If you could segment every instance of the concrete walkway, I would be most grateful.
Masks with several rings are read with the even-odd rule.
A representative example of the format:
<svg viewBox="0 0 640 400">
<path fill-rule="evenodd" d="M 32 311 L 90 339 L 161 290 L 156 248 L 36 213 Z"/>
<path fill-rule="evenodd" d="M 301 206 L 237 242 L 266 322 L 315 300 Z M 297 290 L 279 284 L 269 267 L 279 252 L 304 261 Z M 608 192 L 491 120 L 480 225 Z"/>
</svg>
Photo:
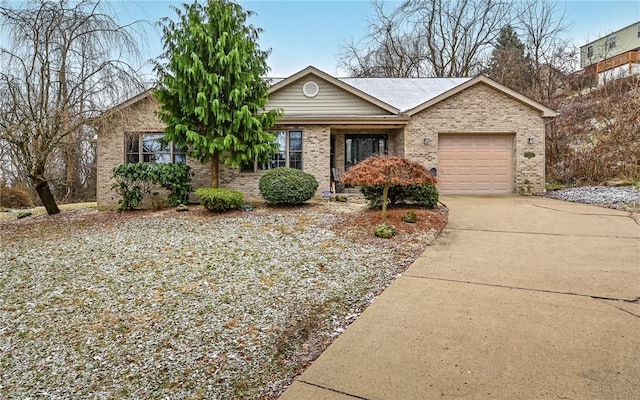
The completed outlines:
<svg viewBox="0 0 640 400">
<path fill-rule="evenodd" d="M 450 209 L 449 224 L 434 244 L 363 313 L 293 384 L 280 400 L 427 399 L 640 399 L 640 215 L 537 197 L 465 197 L 449 196 L 441 199 Z"/>
</svg>

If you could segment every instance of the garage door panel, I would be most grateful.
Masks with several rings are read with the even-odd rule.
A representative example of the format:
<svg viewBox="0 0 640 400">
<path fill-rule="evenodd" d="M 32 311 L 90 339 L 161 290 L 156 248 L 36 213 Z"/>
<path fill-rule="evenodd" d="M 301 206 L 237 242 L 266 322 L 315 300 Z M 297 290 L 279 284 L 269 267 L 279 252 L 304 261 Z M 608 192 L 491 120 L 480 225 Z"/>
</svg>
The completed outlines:
<svg viewBox="0 0 640 400">
<path fill-rule="evenodd" d="M 441 193 L 446 194 L 486 194 L 513 193 L 512 179 L 513 139 L 511 135 L 440 135 L 439 140 L 439 151 L 438 186 Z"/>
</svg>

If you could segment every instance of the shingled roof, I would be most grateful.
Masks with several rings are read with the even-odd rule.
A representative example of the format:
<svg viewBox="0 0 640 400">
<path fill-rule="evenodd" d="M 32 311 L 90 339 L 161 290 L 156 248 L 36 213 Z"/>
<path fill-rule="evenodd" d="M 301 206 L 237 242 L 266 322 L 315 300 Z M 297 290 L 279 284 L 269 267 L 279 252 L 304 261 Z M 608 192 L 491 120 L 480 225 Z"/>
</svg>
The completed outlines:
<svg viewBox="0 0 640 400">
<path fill-rule="evenodd" d="M 337 78 L 341 81 L 404 112 L 419 106 L 424 103 L 470 80 L 470 78 Z"/>
</svg>

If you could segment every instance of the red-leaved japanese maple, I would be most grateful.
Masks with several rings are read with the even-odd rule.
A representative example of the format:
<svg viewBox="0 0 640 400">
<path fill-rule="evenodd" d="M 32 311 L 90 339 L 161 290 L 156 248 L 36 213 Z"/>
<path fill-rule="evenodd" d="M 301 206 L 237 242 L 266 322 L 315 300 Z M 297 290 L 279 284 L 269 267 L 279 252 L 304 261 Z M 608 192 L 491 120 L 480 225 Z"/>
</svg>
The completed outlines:
<svg viewBox="0 0 640 400">
<path fill-rule="evenodd" d="M 417 162 L 411 161 L 401 157 L 389 156 L 375 156 L 366 159 L 347 170 L 343 176 L 342 183 L 346 184 L 366 186 L 383 185 L 382 204 L 382 222 L 386 223 L 386 213 L 388 197 L 388 193 L 390 186 L 395 185 L 405 186 L 423 184 L 435 184 L 436 181 L 429 171 L 424 166 Z"/>
</svg>

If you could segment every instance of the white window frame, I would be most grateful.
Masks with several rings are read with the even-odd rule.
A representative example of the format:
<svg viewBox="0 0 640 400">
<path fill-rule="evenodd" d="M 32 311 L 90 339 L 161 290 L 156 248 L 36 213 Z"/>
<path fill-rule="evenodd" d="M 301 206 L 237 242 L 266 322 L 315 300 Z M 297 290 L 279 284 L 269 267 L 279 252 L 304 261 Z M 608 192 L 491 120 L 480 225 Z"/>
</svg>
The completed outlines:
<svg viewBox="0 0 640 400">
<path fill-rule="evenodd" d="M 593 56 L 593 46 L 588 46 L 587 49 L 587 58 L 592 58 Z"/>
<path fill-rule="evenodd" d="M 616 48 L 617 44 L 617 37 L 614 35 L 607 38 L 606 45 L 607 49 L 612 49 Z"/>
</svg>

